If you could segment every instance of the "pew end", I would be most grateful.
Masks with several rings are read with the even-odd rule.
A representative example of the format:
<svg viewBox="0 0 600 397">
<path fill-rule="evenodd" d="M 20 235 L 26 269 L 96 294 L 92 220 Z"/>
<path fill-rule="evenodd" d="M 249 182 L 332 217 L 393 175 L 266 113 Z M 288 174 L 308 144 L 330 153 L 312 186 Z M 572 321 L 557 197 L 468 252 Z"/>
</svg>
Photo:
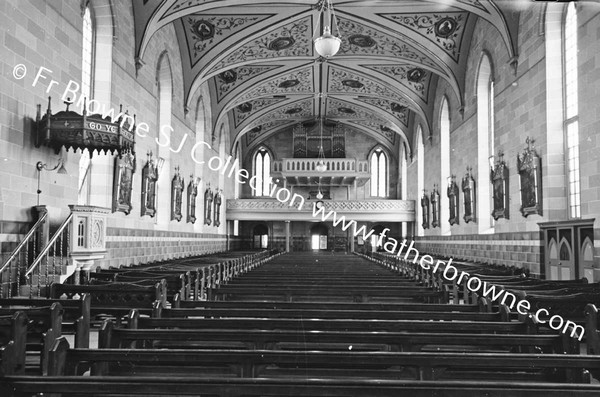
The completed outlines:
<svg viewBox="0 0 600 397">
<path fill-rule="evenodd" d="M 586 350 L 588 355 L 600 355 L 600 333 L 598 325 L 598 309 L 595 304 L 590 303 L 584 308 L 585 320 Z"/>
</svg>

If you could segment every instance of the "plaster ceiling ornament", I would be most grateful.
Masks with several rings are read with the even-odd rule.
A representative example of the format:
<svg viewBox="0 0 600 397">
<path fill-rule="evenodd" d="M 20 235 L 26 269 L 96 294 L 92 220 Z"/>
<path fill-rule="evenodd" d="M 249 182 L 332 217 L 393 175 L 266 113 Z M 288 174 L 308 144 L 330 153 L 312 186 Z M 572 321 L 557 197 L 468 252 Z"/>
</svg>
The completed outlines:
<svg viewBox="0 0 600 397">
<path fill-rule="evenodd" d="M 386 98 L 397 101 L 403 100 L 400 94 L 395 92 L 378 82 L 363 75 L 346 70 L 330 67 L 329 70 L 329 86 L 328 88 L 330 93 L 340 93 L 363 94 Z"/>
<path fill-rule="evenodd" d="M 285 125 L 291 125 L 295 121 L 283 120 L 273 120 L 261 125 L 251 128 L 246 134 L 246 143 L 249 148 L 256 140 L 261 140 L 264 135 L 270 132 L 275 128 L 278 128 Z"/>
<path fill-rule="evenodd" d="M 332 118 L 341 120 L 358 121 L 363 121 L 366 123 L 355 123 L 363 126 L 367 126 L 369 130 L 377 135 L 381 135 L 391 142 L 394 143 L 396 133 L 391 127 L 391 123 L 383 117 L 357 104 L 334 98 L 328 97 L 327 106 L 328 115 Z M 378 98 L 372 98 L 375 100 Z"/>
<path fill-rule="evenodd" d="M 427 104 L 429 85 L 431 81 L 432 74 L 430 71 L 408 64 L 402 65 L 361 65 L 364 67 L 384 74 L 392 78 L 416 94 Z"/>
<path fill-rule="evenodd" d="M 244 120 L 248 119 L 251 115 L 255 114 L 261 110 L 270 106 L 278 102 L 285 100 L 284 98 L 261 98 L 243 103 L 237 106 L 233 109 L 234 121 L 234 125 L 236 129 Z"/>
<path fill-rule="evenodd" d="M 245 101 L 249 99 L 268 95 L 297 93 L 302 94 L 311 93 L 314 91 L 313 74 L 313 68 L 310 66 L 299 70 L 277 76 L 276 77 L 249 90 L 238 99 L 241 101 Z"/>
<path fill-rule="evenodd" d="M 287 0 L 270 0 L 260 3 L 250 0 L 220 1 L 214 0 L 175 0 L 153 1 L 142 0 L 133 2 L 136 65 L 138 69 L 149 63 L 145 56 L 156 32 L 169 25 L 174 26 L 182 59 L 184 101 L 187 108 L 192 109 L 204 82 L 208 81 L 213 128 L 228 117 L 233 127 L 236 118 L 239 126 L 230 130 L 233 145 L 237 135 L 260 125 L 263 139 L 273 132 L 264 130 L 269 123 L 281 120 L 288 124 L 317 118 L 323 114 L 316 92 L 348 99 L 353 106 L 341 106 L 336 112 L 347 119 L 353 115 L 349 110 L 359 113 L 367 111 L 388 122 L 372 120 L 367 127 L 357 125 L 353 127 L 371 135 L 373 128 L 381 135 L 381 125 L 401 134 L 409 127 L 406 120 L 413 120 L 409 112 L 414 110 L 430 127 L 434 116 L 432 97 L 440 78 L 449 84 L 457 98 L 464 98 L 466 51 L 477 23 L 484 20 L 495 29 L 505 46 L 511 65 L 515 66 L 519 17 L 494 0 L 435 0 L 414 2 L 358 0 L 347 2 L 335 1 L 336 25 L 318 17 L 325 0 L 310 3 Z M 312 39 L 323 31 L 323 24 L 344 38 L 337 53 L 332 59 L 319 58 Z M 255 99 L 284 95 L 284 107 L 311 96 L 310 105 L 298 112 L 292 107 L 283 112 L 281 103 L 256 110 Z M 331 68 L 347 72 L 347 76 L 331 81 Z"/>
<path fill-rule="evenodd" d="M 220 102 L 224 96 L 233 89 L 248 80 L 254 77 L 275 69 L 281 66 L 273 65 L 248 65 L 226 70 L 217 75 L 214 79 L 215 85 L 216 87 L 217 101 Z"/>
<path fill-rule="evenodd" d="M 311 117 L 313 113 L 313 98 L 308 98 L 293 102 L 289 104 L 280 106 L 280 107 L 271 111 L 265 115 L 260 117 L 256 122 L 256 124 L 264 125 L 265 124 L 272 121 L 279 120 L 302 119 Z"/>
<path fill-rule="evenodd" d="M 192 67 L 210 50 L 229 37 L 255 24 L 273 16 L 273 14 L 263 15 L 198 15 L 194 14 L 182 19 L 187 40 Z"/>
<path fill-rule="evenodd" d="M 377 134 L 381 135 L 387 139 L 392 145 L 395 144 L 395 137 L 397 134 L 392 128 L 386 125 L 378 123 L 376 120 L 368 119 L 367 120 L 363 119 L 358 119 L 356 120 L 348 120 L 349 123 L 355 124 L 366 128 Z"/>
<path fill-rule="evenodd" d="M 396 102 L 391 101 L 383 98 L 372 98 L 360 97 L 356 99 L 361 102 L 367 103 L 377 108 L 385 111 L 394 117 L 404 125 L 408 127 L 408 120 L 409 108 L 408 103 L 404 101 Z"/>
<path fill-rule="evenodd" d="M 460 53 L 460 46 L 464 32 L 464 26 L 467 22 L 468 17 L 468 13 L 462 12 L 454 12 L 452 13 L 414 14 L 377 14 L 383 17 L 413 30 L 435 43 L 449 54 L 454 61 L 458 61 Z"/>
<path fill-rule="evenodd" d="M 353 37 L 352 41 L 349 39 L 344 41 L 341 46 L 339 53 L 341 55 L 377 55 L 396 59 L 404 59 L 424 64 L 431 68 L 439 70 L 439 66 L 433 60 L 413 46 L 408 44 L 404 41 L 389 35 L 376 29 L 363 25 L 355 21 L 349 19 L 338 17 L 338 23 L 341 34 L 345 37 Z"/>
<path fill-rule="evenodd" d="M 313 49 L 311 43 L 312 38 L 311 33 L 311 17 L 306 17 L 277 28 L 259 37 L 241 45 L 220 61 L 211 68 L 210 73 L 223 69 L 231 65 L 243 62 L 247 62 L 260 59 L 267 59 L 293 57 L 311 57 L 313 53 Z"/>
</svg>

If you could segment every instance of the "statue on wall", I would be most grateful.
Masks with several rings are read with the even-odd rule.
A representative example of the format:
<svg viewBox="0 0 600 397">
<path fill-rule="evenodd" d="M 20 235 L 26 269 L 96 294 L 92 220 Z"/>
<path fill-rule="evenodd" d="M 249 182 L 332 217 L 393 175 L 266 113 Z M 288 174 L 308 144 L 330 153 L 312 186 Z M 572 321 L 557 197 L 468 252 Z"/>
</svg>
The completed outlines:
<svg viewBox="0 0 600 397">
<path fill-rule="evenodd" d="M 141 216 L 148 215 L 152 217 L 156 216 L 156 184 L 158 177 L 158 169 L 152 157 L 152 153 L 151 151 L 147 153 L 148 159 L 146 164 L 142 170 L 142 179 L 141 202 Z"/>
<path fill-rule="evenodd" d="M 541 173 L 541 160 L 534 147 L 534 140 L 528 137 L 526 140 L 527 146 L 522 153 L 517 155 L 517 166 L 519 174 L 520 182 L 521 211 L 522 215 L 526 217 L 531 214 L 535 214 L 542 215 L 542 204 Z"/>
<path fill-rule="evenodd" d="M 430 204 L 429 199 L 427 193 L 427 192 L 424 188 L 423 193 L 423 194 L 421 198 L 422 216 L 422 225 L 423 229 L 428 229 L 429 227 L 429 210 Z"/>
<path fill-rule="evenodd" d="M 184 181 L 180 174 L 180 168 L 176 166 L 174 176 L 172 180 L 171 189 L 171 220 L 175 220 L 180 221 L 182 217 L 182 201 L 184 186 Z"/>
<path fill-rule="evenodd" d="M 438 189 L 436 184 L 435 183 L 431 195 L 432 217 L 432 227 L 434 228 L 440 226 L 440 221 L 439 217 L 440 213 L 440 197 Z"/>
<path fill-rule="evenodd" d="M 509 197 L 509 176 L 507 167 L 503 159 L 503 151 L 498 151 L 498 157 L 494 164 L 494 158 L 490 156 L 490 177 L 493 188 L 493 206 L 492 217 L 496 220 L 503 218 L 509 219 L 509 205 L 508 201 Z"/>
<path fill-rule="evenodd" d="M 205 214 L 205 219 L 204 223 L 207 225 L 211 225 L 212 221 L 211 216 L 212 205 L 213 199 L 213 194 L 211 189 L 209 185 L 205 192 L 204 198 Z"/>
<path fill-rule="evenodd" d="M 131 212 L 132 207 L 131 198 L 133 186 L 133 173 L 135 172 L 136 164 L 135 154 L 128 150 L 115 159 L 115 169 L 113 183 L 113 200 L 112 211 L 115 212 L 119 211 L 128 214 Z"/>
<path fill-rule="evenodd" d="M 464 214 L 463 218 L 467 224 L 469 221 L 475 221 L 476 202 L 475 185 L 475 181 L 472 175 L 472 167 L 467 166 L 467 172 L 463 178 L 462 183 L 463 198 L 464 208 Z"/>
<path fill-rule="evenodd" d="M 447 195 L 449 199 L 449 221 L 450 225 L 458 224 L 459 222 L 458 208 L 459 190 L 457 185 L 455 181 L 456 177 L 457 176 L 453 175 L 448 178 Z"/>
<path fill-rule="evenodd" d="M 187 187 L 187 222 L 194 224 L 196 220 L 196 202 L 198 191 L 198 186 L 200 178 L 195 179 L 193 173 L 190 177 L 190 181 Z"/>
</svg>

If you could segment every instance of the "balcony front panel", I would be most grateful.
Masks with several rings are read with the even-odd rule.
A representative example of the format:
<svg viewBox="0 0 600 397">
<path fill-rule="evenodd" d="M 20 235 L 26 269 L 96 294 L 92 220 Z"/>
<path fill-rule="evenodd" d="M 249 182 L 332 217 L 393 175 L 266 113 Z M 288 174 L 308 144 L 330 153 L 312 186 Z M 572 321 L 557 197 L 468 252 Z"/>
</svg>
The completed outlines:
<svg viewBox="0 0 600 397">
<path fill-rule="evenodd" d="M 321 215 L 313 216 L 313 207 L 316 201 L 301 199 L 299 195 L 284 202 L 274 199 L 227 199 L 227 220 L 249 220 L 288 221 L 321 221 Z M 345 216 L 347 221 L 353 220 L 364 222 L 410 222 L 415 220 L 415 203 L 411 200 L 378 200 L 364 201 L 346 200 L 342 201 L 324 200 L 325 215 L 334 210 L 337 217 Z M 327 219 L 332 222 L 333 214 Z"/>
<path fill-rule="evenodd" d="M 332 158 L 325 159 L 311 158 L 288 158 L 279 160 L 273 162 L 272 176 L 274 180 L 278 180 L 278 185 L 283 186 L 284 179 L 288 186 L 315 186 L 317 185 L 333 187 L 352 186 L 356 183 L 358 187 L 363 185 L 370 179 L 369 165 L 367 161 L 345 158 L 338 159 Z M 319 171 L 317 167 L 320 161 L 324 161 L 325 171 Z"/>
</svg>

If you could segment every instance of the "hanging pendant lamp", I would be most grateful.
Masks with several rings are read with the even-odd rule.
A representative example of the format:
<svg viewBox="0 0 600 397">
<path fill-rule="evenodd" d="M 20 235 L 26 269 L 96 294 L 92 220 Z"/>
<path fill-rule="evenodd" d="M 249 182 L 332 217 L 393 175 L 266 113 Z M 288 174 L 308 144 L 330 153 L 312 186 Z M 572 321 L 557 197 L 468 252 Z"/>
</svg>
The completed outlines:
<svg viewBox="0 0 600 397">
<path fill-rule="evenodd" d="M 338 31 L 338 36 L 332 35 L 332 24 L 336 24 L 336 20 L 334 10 L 330 0 L 327 0 L 323 2 L 319 15 L 319 20 L 321 20 L 326 10 L 327 12 L 327 19 L 323 28 L 323 32 L 322 36 L 314 38 L 315 51 L 322 57 L 327 58 L 334 56 L 339 51 L 341 43 L 341 38 L 339 37 L 339 28 Z M 318 23 L 314 33 L 319 26 Z"/>
</svg>

